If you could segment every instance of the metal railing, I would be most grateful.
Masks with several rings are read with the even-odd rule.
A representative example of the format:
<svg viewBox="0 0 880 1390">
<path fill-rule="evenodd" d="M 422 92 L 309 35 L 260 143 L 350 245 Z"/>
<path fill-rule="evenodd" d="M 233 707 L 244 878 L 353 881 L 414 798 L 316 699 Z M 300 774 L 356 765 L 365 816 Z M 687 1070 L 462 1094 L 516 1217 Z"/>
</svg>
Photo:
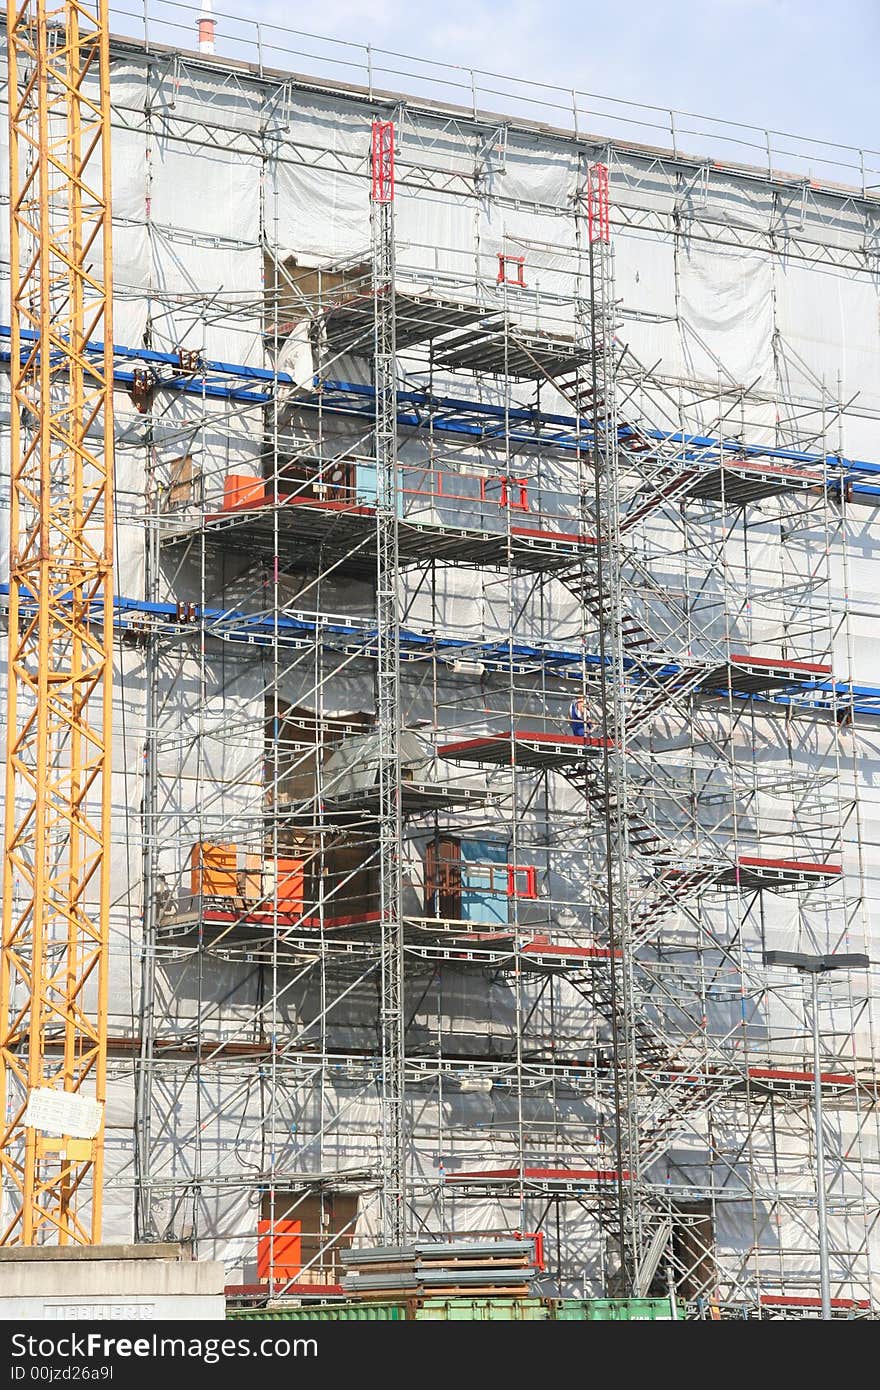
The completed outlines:
<svg viewBox="0 0 880 1390">
<path fill-rule="evenodd" d="M 370 95 L 390 92 L 407 97 L 445 103 L 466 109 L 470 116 L 506 117 L 549 125 L 589 141 L 611 139 L 638 144 L 722 165 L 745 165 L 767 177 L 843 185 L 867 197 L 880 197 L 880 151 L 677 109 L 626 100 L 468 66 L 417 57 L 392 50 L 302 31 L 216 10 L 216 58 L 252 64 L 260 74 L 277 71 L 364 88 Z M 176 0 L 112 0 L 111 27 L 114 35 L 191 52 L 197 48 L 199 7 Z"/>
</svg>

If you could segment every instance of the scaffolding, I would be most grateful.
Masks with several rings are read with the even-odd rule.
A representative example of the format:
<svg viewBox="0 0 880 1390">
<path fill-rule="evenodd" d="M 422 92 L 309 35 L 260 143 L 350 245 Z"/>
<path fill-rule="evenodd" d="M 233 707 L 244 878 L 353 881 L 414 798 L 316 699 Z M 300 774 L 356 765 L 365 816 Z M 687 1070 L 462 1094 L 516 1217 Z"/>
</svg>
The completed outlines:
<svg viewBox="0 0 880 1390">
<path fill-rule="evenodd" d="M 108 1199 L 139 1240 L 188 1230 L 200 1250 L 222 1250 L 240 1298 L 325 1296 L 340 1288 L 342 1254 L 352 1243 L 483 1230 L 544 1233 L 545 1291 L 650 1294 L 673 1280 L 686 1307 L 765 1317 L 810 1314 L 818 1304 L 811 1058 L 801 985 L 765 971 L 763 950 L 793 941 L 824 952 L 864 943 L 857 729 L 879 710 L 880 690 L 853 685 L 845 612 L 836 604 L 856 488 L 871 488 L 872 463 L 843 448 L 848 403 L 837 383 L 792 387 L 782 360 L 772 384 L 747 384 L 675 307 L 688 370 L 639 356 L 616 265 L 615 236 L 637 220 L 620 147 L 574 134 L 564 149 L 570 198 L 552 211 L 554 239 L 505 231 L 470 244 L 453 214 L 455 198 L 508 207 L 492 180 L 513 156 L 510 123 L 373 92 L 345 92 L 164 49 L 117 41 L 116 138 L 145 159 L 146 222 L 157 265 L 186 260 L 187 274 L 129 286 L 117 271 L 121 322 L 138 326 L 113 348 L 121 526 L 144 557 L 114 603 L 125 771 L 125 862 L 115 920 L 132 953 L 110 1022 L 110 1096 L 134 1086 L 134 1145 L 109 1150 Z M 870 1314 L 877 1175 L 877 1070 L 864 977 L 823 984 L 823 1070 L 834 1308 L 842 1315 Z M 232 237 L 171 233 L 153 217 L 163 141 L 190 157 L 248 161 L 260 190 L 245 281 L 199 283 L 200 257 L 231 255 Z M 326 215 L 283 221 L 318 176 L 354 180 L 360 244 L 339 249 Z M 345 131 L 305 138 L 296 111 L 301 92 L 324 114 L 343 109 Z M 436 228 L 413 220 L 412 203 L 442 194 Z M 536 227 L 550 218 L 549 198 L 528 203 Z"/>
</svg>

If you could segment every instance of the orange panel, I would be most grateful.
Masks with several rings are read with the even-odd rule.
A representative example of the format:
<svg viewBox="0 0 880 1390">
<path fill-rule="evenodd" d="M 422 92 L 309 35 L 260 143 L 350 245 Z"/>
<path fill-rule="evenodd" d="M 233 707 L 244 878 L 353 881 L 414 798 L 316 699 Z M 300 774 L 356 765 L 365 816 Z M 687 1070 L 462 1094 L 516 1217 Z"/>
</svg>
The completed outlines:
<svg viewBox="0 0 880 1390">
<path fill-rule="evenodd" d="M 238 893 L 237 860 L 237 847 L 232 844 L 218 844 L 199 842 L 191 850 L 191 892 L 195 895 L 226 897 L 235 897 Z"/>
<path fill-rule="evenodd" d="M 242 475 L 230 474 L 224 479 L 224 496 L 223 503 L 224 511 L 247 505 L 263 505 L 266 500 L 266 490 L 264 480 L 250 475 Z"/>
<path fill-rule="evenodd" d="M 301 1236 L 301 1220 L 278 1219 L 273 1223 L 268 1220 L 258 1220 L 257 1271 L 259 1280 L 267 1280 L 271 1277 L 292 1278 L 298 1276 L 302 1269 Z"/>
<path fill-rule="evenodd" d="M 276 897 L 279 907 L 288 912 L 292 911 L 301 912 L 304 898 L 304 883 L 303 860 L 279 857 L 276 863 Z"/>
</svg>

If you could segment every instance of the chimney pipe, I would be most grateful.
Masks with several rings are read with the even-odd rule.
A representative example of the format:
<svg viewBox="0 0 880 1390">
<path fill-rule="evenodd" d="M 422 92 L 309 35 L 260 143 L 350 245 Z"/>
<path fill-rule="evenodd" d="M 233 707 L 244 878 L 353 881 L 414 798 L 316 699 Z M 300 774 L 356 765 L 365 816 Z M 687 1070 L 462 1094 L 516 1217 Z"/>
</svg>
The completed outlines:
<svg viewBox="0 0 880 1390">
<path fill-rule="evenodd" d="M 201 8 L 198 20 L 198 43 L 199 51 L 206 54 L 215 54 L 215 35 L 216 21 L 213 15 L 211 0 L 201 0 Z"/>
</svg>

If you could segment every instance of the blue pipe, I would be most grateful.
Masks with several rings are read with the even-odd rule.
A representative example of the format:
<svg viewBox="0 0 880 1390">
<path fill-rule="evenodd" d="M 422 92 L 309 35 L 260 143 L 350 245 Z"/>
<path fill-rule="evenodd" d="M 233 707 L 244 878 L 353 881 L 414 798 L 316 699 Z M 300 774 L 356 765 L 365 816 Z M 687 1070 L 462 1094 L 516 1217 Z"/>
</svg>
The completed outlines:
<svg viewBox="0 0 880 1390">
<path fill-rule="evenodd" d="M 532 430 L 546 430 L 546 426 L 560 426 L 556 434 L 509 431 L 511 442 L 527 445 L 546 445 L 566 449 L 591 447 L 591 420 L 543 412 L 527 407 L 512 407 L 451 397 L 438 397 L 424 391 L 398 391 L 399 404 L 417 409 L 398 413 L 398 423 L 406 427 L 427 428 L 484 439 L 490 437 L 481 420 L 532 426 Z M 739 441 L 676 432 L 646 429 L 640 432 L 648 438 L 684 446 L 683 461 L 705 461 L 707 456 L 728 454 L 736 458 L 765 459 L 824 468 L 827 464 L 853 476 L 879 476 L 880 463 L 834 455 L 819 455 L 793 449 L 744 444 Z M 202 361 L 198 379 L 189 375 L 157 379 L 156 387 L 186 394 L 258 404 L 269 403 L 273 391 L 248 390 L 227 380 L 265 383 L 270 386 L 297 386 L 289 373 L 217 360 Z M 297 401 L 299 408 L 372 416 L 373 389 L 370 385 L 314 378 L 315 394 Z M 180 371 L 178 354 L 113 344 L 114 357 L 156 366 L 167 366 Z M 133 381 L 133 373 L 116 368 L 113 379 L 129 387 Z M 856 483 L 852 491 L 867 497 L 880 496 L 880 490 Z M 103 355 L 104 343 L 93 340 L 85 349 L 93 356 Z M 629 425 L 620 425 L 619 436 L 624 439 L 637 434 Z M 31 330 L 21 330 L 26 341 L 37 341 L 39 335 Z M 10 326 L 0 324 L 0 338 L 12 336 Z M 0 360 L 9 361 L 11 352 L 0 349 Z M 367 403 L 342 405 L 342 400 Z"/>
<path fill-rule="evenodd" d="M 201 365 L 207 370 L 246 379 L 261 380 L 271 384 L 277 381 L 293 384 L 293 379 L 284 373 L 277 373 L 269 369 L 209 360 Z M 168 365 L 180 371 L 179 354 L 144 348 L 137 348 L 113 344 L 113 357 L 141 361 L 149 364 Z M 105 344 L 101 341 L 90 340 L 86 350 L 93 356 L 103 356 Z M 21 329 L 21 338 L 27 341 L 39 341 L 39 335 L 36 331 Z M 11 326 L 0 324 L 0 337 L 11 338 Z"/>
<path fill-rule="evenodd" d="M 602 659 L 595 654 L 505 642 L 474 642 L 467 639 L 430 635 L 404 628 L 399 632 L 403 653 L 408 660 L 456 657 L 466 653 L 480 659 L 485 665 L 502 670 L 512 664 L 545 665 L 560 677 L 581 680 L 581 665 L 596 668 Z M 368 657 L 375 654 L 378 631 L 373 627 L 315 621 L 284 616 L 273 617 L 207 606 L 198 610 L 199 621 L 215 627 L 214 635 L 221 640 L 263 646 L 282 640 L 308 639 L 321 632 L 350 648 L 355 645 Z M 791 680 L 787 691 L 770 695 L 733 692 L 737 699 L 820 710 L 840 707 L 840 699 L 851 701 L 847 707 L 864 714 L 880 714 L 880 687 L 831 681 Z M 124 631 L 133 628 L 132 615 L 139 614 L 166 623 L 176 634 L 185 635 L 189 625 L 179 621 L 177 603 L 160 603 L 119 596 L 114 598 L 114 626 Z M 669 663 L 651 674 L 660 679 L 684 668 Z M 0 596 L 8 596 L 9 584 L 0 584 Z M 863 704 L 864 700 L 877 700 L 878 706 Z M 814 694 L 820 698 L 804 699 L 800 696 Z M 711 693 L 727 695 L 726 688 Z"/>
</svg>

